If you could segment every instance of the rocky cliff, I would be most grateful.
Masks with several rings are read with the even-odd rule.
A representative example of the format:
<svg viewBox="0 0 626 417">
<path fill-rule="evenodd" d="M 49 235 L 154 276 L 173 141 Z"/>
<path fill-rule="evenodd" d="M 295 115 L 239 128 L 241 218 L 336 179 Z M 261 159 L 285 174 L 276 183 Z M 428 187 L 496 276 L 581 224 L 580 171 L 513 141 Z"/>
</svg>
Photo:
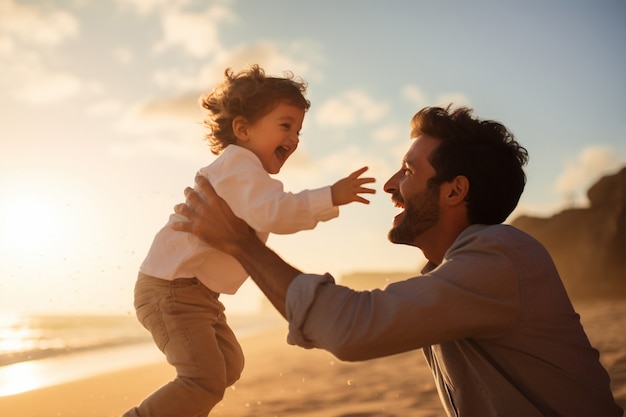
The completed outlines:
<svg viewBox="0 0 626 417">
<path fill-rule="evenodd" d="M 589 207 L 567 209 L 548 218 L 521 216 L 512 221 L 513 225 L 535 237 L 546 247 L 553 257 L 569 294 L 573 298 L 626 297 L 626 166 L 614 174 L 606 176 L 589 188 L 587 195 L 590 203 Z"/>
</svg>

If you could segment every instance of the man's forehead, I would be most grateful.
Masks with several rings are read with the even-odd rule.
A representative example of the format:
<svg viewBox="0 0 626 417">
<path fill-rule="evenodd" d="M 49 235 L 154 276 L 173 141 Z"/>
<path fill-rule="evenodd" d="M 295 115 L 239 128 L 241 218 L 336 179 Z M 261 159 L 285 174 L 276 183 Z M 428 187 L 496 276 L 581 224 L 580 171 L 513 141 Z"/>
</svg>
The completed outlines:
<svg viewBox="0 0 626 417">
<path fill-rule="evenodd" d="M 425 135 L 421 135 L 411 140 L 410 146 L 403 159 L 403 165 L 412 166 L 418 165 L 422 162 L 428 162 L 431 152 L 439 145 L 440 141 L 436 138 Z"/>
<path fill-rule="evenodd" d="M 411 140 L 411 143 L 405 155 L 404 160 L 409 162 L 418 158 L 426 156 L 430 153 L 430 148 L 428 139 L 422 136 L 419 136 Z"/>
</svg>

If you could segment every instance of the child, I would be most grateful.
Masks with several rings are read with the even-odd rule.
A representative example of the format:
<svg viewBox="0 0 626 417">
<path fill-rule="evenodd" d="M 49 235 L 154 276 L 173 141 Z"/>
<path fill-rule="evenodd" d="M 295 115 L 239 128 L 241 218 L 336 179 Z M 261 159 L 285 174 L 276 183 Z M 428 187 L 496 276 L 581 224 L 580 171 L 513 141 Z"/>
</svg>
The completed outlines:
<svg viewBox="0 0 626 417">
<path fill-rule="evenodd" d="M 284 192 L 282 183 L 268 175 L 278 173 L 285 162 L 297 148 L 304 116 L 311 103 L 304 97 L 306 85 L 290 76 L 286 78 L 267 77 L 257 64 L 248 70 L 235 74 L 227 68 L 224 81 L 202 100 L 202 106 L 209 112 L 204 122 L 208 129 L 207 139 L 213 153 L 220 156 L 212 163 L 198 171 L 209 180 L 218 194 L 225 199 L 235 214 L 249 224 L 263 241 L 267 241 L 269 233 L 286 234 L 314 228 L 318 222 L 338 217 L 338 206 L 353 202 L 370 203 L 359 194 L 375 192 L 363 184 L 374 182 L 374 178 L 359 178 L 368 168 L 362 168 L 332 185 L 295 194 Z M 176 232 L 168 225 L 182 219 L 173 213 L 168 223 L 157 234 L 146 258 L 141 266 L 135 289 L 135 306 L 139 320 L 151 333 L 156 344 L 164 353 L 168 362 L 176 368 L 177 377 L 149 396 L 138 406 L 128 411 L 124 416 L 177 417 L 205 416 L 222 399 L 225 389 L 239 379 L 244 363 L 243 353 L 232 331 L 227 324 L 223 305 L 218 299 L 220 293 L 234 294 L 249 275 L 234 258 L 208 246 L 190 233 Z"/>
</svg>

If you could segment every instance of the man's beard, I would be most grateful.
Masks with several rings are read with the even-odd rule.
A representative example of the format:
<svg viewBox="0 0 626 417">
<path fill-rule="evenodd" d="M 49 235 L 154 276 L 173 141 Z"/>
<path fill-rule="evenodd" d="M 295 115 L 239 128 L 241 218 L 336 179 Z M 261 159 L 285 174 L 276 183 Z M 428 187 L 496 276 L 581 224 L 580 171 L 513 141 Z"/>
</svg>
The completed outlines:
<svg viewBox="0 0 626 417">
<path fill-rule="evenodd" d="M 393 227 L 388 234 L 388 238 L 392 243 L 413 245 L 417 237 L 433 226 L 438 221 L 440 212 L 439 205 L 439 186 L 434 187 L 429 187 L 424 191 L 415 195 L 407 201 L 404 202 L 404 215 L 400 223 Z"/>
</svg>

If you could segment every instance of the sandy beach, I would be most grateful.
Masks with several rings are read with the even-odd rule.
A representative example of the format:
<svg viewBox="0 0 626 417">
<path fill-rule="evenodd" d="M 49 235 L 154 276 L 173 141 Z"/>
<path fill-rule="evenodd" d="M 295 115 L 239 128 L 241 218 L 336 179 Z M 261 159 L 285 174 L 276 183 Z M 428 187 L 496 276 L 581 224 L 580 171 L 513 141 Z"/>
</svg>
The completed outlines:
<svg viewBox="0 0 626 417">
<path fill-rule="evenodd" d="M 227 390 L 224 400 L 216 406 L 211 415 L 229 417 L 260 416 L 339 417 L 442 416 L 443 412 L 430 373 L 420 352 L 411 352 L 362 363 L 342 363 L 326 352 L 315 350 L 305 350 L 285 344 L 286 326 L 240 340 L 246 355 L 247 364 L 240 381 Z M 167 364 L 161 363 L 122 370 L 0 398 L 0 417 L 70 417 L 112 417 L 120 415 L 170 378 L 174 373 Z M 611 374 L 613 394 L 622 407 L 626 406 L 626 301 L 576 305 L 590 340 L 601 353 L 601 361 Z"/>
</svg>

